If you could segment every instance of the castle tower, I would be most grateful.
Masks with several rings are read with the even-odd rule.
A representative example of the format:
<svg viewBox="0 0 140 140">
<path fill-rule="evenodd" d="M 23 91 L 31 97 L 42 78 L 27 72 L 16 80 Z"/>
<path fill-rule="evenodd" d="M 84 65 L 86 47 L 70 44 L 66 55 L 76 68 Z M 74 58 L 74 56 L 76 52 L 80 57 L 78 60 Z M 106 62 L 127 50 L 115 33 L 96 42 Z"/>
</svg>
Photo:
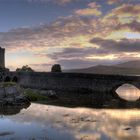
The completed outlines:
<svg viewBox="0 0 140 140">
<path fill-rule="evenodd" d="M 5 68 L 5 49 L 0 47 L 0 68 Z"/>
</svg>

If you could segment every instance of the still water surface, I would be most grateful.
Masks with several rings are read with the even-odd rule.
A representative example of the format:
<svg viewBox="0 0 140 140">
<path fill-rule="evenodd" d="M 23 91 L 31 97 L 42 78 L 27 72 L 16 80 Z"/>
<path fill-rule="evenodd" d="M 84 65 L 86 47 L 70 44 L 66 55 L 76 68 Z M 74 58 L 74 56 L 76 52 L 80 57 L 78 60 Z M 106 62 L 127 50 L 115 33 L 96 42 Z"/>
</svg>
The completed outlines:
<svg viewBox="0 0 140 140">
<path fill-rule="evenodd" d="M 0 140 L 140 140 L 140 109 L 104 109 L 82 108 L 70 108 L 54 106 L 38 104 L 32 103 L 29 108 L 20 110 L 20 113 L 13 115 L 0 115 Z"/>
</svg>

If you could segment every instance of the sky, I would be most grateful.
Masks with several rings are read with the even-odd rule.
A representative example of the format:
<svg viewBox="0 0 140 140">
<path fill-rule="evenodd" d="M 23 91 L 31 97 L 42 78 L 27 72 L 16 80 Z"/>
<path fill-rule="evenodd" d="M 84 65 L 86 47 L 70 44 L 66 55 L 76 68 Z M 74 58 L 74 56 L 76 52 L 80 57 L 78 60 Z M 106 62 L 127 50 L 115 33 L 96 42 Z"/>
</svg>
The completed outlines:
<svg viewBox="0 0 140 140">
<path fill-rule="evenodd" d="M 97 65 L 110 65 L 133 60 L 140 60 L 140 0 L 0 0 L 0 46 L 6 49 L 6 67 L 12 70 L 23 66 L 24 65 L 28 65 L 36 71 L 49 71 L 52 65 L 57 63 L 61 65 L 63 70 L 64 69 L 82 68 Z"/>
</svg>

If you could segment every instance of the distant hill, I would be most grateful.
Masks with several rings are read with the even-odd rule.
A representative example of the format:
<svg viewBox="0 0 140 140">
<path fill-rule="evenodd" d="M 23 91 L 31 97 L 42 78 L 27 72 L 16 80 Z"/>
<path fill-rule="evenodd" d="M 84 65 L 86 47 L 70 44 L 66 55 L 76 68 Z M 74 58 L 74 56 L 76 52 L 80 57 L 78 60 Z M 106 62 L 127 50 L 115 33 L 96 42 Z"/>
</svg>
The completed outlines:
<svg viewBox="0 0 140 140">
<path fill-rule="evenodd" d="M 123 68 L 131 68 L 140 69 L 140 60 L 135 60 L 137 61 L 130 61 L 122 63 L 115 65 L 115 66 Z"/>
<path fill-rule="evenodd" d="M 102 74 L 120 74 L 135 75 L 140 75 L 140 61 L 129 61 L 131 62 L 127 62 L 115 65 L 110 66 L 100 65 L 95 66 L 81 69 L 78 69 L 66 70 L 66 72 L 83 73 L 87 73 Z"/>
</svg>

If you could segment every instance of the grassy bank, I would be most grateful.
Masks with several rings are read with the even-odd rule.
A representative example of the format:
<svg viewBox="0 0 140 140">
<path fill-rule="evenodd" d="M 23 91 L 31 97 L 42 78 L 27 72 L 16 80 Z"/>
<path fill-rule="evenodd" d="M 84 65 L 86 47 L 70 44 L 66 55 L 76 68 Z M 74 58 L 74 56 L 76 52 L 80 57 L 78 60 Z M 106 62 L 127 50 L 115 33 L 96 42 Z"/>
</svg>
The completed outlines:
<svg viewBox="0 0 140 140">
<path fill-rule="evenodd" d="M 38 90 L 38 92 L 32 89 L 25 89 L 24 94 L 30 101 L 48 101 L 49 99 L 47 96 L 43 95 L 40 94 Z"/>
<path fill-rule="evenodd" d="M 17 84 L 14 82 L 2 82 L 1 84 L 0 82 L 0 87 L 4 87 L 15 86 Z"/>
</svg>

